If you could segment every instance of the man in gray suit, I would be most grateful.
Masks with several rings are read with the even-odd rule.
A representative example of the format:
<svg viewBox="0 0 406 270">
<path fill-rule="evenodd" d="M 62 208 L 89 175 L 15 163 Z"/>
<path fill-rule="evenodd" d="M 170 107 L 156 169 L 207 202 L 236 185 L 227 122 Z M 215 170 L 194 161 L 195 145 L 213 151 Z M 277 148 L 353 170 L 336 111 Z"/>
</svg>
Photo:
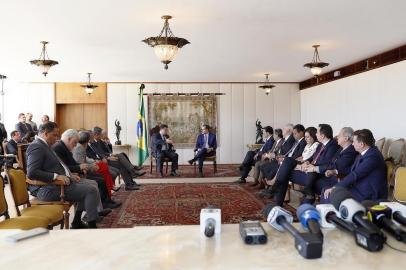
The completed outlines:
<svg viewBox="0 0 406 270">
<path fill-rule="evenodd" d="M 60 188 L 55 185 L 51 185 L 53 181 L 58 180 L 63 181 L 65 185 L 65 192 L 66 200 L 77 203 L 74 219 L 72 223 L 72 228 L 96 228 L 96 221 L 98 217 L 98 212 L 97 208 L 100 196 L 97 186 L 91 184 L 89 180 L 82 179 L 78 176 L 71 173 L 67 165 L 63 163 L 51 147 L 57 141 L 59 130 L 57 124 L 53 122 L 49 122 L 41 126 L 38 136 L 33 143 L 29 145 L 26 152 L 27 158 L 27 176 L 31 179 L 42 181 L 50 184 L 45 186 L 36 186 L 30 185 L 29 188 L 40 200 L 53 201 L 58 201 L 60 198 Z M 82 213 L 85 209 L 87 213 L 88 226 L 84 225 L 81 220 Z"/>
</svg>

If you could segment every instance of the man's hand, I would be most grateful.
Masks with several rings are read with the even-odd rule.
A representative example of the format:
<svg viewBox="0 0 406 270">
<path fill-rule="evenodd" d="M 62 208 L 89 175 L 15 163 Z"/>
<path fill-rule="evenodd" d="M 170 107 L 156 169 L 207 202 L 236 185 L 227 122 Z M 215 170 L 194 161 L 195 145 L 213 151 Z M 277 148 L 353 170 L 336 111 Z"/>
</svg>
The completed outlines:
<svg viewBox="0 0 406 270">
<path fill-rule="evenodd" d="M 166 139 L 166 143 L 170 144 L 174 144 L 174 142 L 170 139 Z"/>
<path fill-rule="evenodd" d="M 305 172 L 309 173 L 312 172 L 316 172 L 316 167 L 314 165 L 310 164 L 308 164 L 308 165 L 304 167 Z"/>
<path fill-rule="evenodd" d="M 68 177 L 64 175 L 57 175 L 56 180 L 62 181 L 64 184 L 64 185 L 68 185 L 70 184 L 70 180 L 69 177 Z"/>
<path fill-rule="evenodd" d="M 325 176 L 327 177 L 331 177 L 332 176 L 337 175 L 337 171 L 335 170 L 328 170 L 325 172 Z"/>
<path fill-rule="evenodd" d="M 95 170 L 95 172 L 99 170 L 101 168 L 95 163 L 91 165 L 93 166 L 91 167 L 94 172 Z"/>
<path fill-rule="evenodd" d="M 88 170 L 89 168 L 88 164 L 83 163 L 78 166 L 80 166 L 80 170 L 85 171 L 83 170 Z"/>
<path fill-rule="evenodd" d="M 76 174 L 72 174 L 71 179 L 75 181 L 75 182 L 79 182 L 81 178 L 80 177 L 80 176 Z"/>
<path fill-rule="evenodd" d="M 109 160 L 116 161 L 119 159 L 115 156 L 111 156 L 107 158 Z"/>
<path fill-rule="evenodd" d="M 329 188 L 331 189 L 326 189 L 324 192 L 324 198 L 327 199 L 329 198 L 327 197 L 329 197 L 331 193 L 333 188 Z"/>
</svg>

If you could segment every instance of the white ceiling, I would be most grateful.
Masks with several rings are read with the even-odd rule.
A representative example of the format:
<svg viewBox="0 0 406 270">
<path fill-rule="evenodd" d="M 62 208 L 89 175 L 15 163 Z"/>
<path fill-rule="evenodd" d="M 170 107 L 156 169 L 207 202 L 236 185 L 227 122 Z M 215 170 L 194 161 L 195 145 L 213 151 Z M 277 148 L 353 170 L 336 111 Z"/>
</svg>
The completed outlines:
<svg viewBox="0 0 406 270">
<path fill-rule="evenodd" d="M 396 47 L 406 43 L 406 0 L 373 1 L 369 0 L 228 0 L 167 0 L 70 0 L 66 1 L 58 0 L 0 0 L 0 74 L 7 74 L 11 80 L 26 81 L 86 81 L 86 72 L 94 72 L 93 81 L 261 81 L 265 72 L 271 72 L 271 80 L 296 82 L 309 78 L 309 71 L 302 66 L 311 60 L 313 52 L 311 45 L 316 43 L 321 44 L 320 53 L 321 60 L 331 63 L 326 70 L 333 69 Z M 163 21 L 159 18 L 165 14 L 173 15 L 170 25 L 175 35 L 188 39 L 191 43 L 183 48 L 166 72 L 151 48 L 140 41 L 144 38 L 157 35 L 161 31 Z M 51 59 L 59 61 L 59 65 L 51 69 L 47 79 L 38 70 L 28 62 L 39 57 L 41 47 L 40 40 L 50 41 L 48 52 Z"/>
</svg>

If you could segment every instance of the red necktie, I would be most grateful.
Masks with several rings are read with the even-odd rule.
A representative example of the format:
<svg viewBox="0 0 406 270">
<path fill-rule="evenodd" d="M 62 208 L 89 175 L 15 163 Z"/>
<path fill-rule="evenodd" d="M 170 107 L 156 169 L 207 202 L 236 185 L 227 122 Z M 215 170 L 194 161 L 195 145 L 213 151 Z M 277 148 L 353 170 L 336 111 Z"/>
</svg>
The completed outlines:
<svg viewBox="0 0 406 270">
<path fill-rule="evenodd" d="M 318 160 L 321 154 L 325 147 L 324 143 L 321 148 L 320 149 L 320 150 L 317 154 L 315 158 L 312 162 L 313 165 L 316 164 L 316 163 Z"/>
</svg>

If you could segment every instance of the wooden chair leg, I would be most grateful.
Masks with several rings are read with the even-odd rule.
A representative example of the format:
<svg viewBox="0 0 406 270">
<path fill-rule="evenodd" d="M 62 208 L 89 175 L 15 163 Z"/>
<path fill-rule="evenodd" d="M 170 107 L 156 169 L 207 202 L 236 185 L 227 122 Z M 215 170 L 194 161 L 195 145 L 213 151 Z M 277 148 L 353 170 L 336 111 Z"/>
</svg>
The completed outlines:
<svg viewBox="0 0 406 270">
<path fill-rule="evenodd" d="M 214 174 L 218 173 L 217 172 L 217 162 L 215 161 L 213 161 L 214 170 Z"/>
<path fill-rule="evenodd" d="M 151 155 L 150 160 L 151 158 L 150 163 L 150 174 L 152 174 L 152 171 L 153 167 L 152 169 L 153 165 L 153 158 Z"/>
<path fill-rule="evenodd" d="M 291 193 L 290 195 L 291 187 L 289 183 L 288 187 L 287 192 L 285 196 L 284 202 L 289 203 L 291 199 Z"/>
<path fill-rule="evenodd" d="M 65 229 L 69 229 L 69 217 L 70 215 L 68 211 L 64 211 L 64 227 Z"/>
</svg>

